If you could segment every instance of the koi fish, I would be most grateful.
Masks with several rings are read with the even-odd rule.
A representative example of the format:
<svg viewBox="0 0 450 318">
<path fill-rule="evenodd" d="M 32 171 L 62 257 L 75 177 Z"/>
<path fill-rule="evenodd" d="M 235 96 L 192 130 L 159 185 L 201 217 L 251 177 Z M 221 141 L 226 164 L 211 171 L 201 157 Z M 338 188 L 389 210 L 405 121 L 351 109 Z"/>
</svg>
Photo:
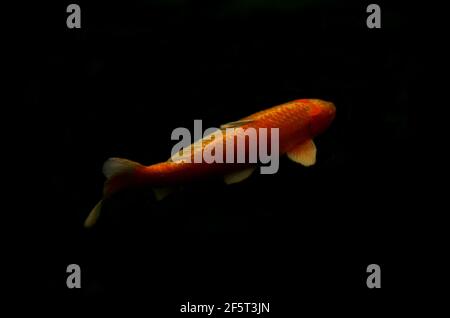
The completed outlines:
<svg viewBox="0 0 450 318">
<path fill-rule="evenodd" d="M 117 158 L 110 158 L 103 164 L 103 173 L 107 179 L 103 189 L 103 197 L 92 210 L 85 221 L 84 226 L 89 227 L 93 226 L 99 217 L 103 202 L 114 194 L 124 189 L 145 186 L 150 186 L 154 188 L 155 196 L 157 200 L 164 198 L 169 192 L 169 187 L 215 175 L 223 175 L 226 184 L 231 184 L 243 181 L 251 175 L 255 169 L 255 164 L 247 161 L 241 162 L 235 160 L 231 163 L 220 160 L 210 163 L 203 160 L 196 162 L 195 158 L 199 153 L 203 154 L 209 149 L 226 149 L 219 157 L 224 159 L 232 152 L 231 158 L 236 159 L 238 139 L 244 136 L 244 146 L 245 158 L 249 158 L 250 144 L 245 138 L 246 133 L 252 129 L 257 131 L 270 130 L 265 138 L 273 138 L 273 129 L 277 129 L 278 137 L 276 148 L 273 144 L 269 145 L 269 151 L 276 151 L 278 156 L 286 154 L 289 159 L 305 166 L 310 166 L 316 163 L 316 147 L 312 139 L 325 131 L 333 121 L 336 109 L 333 103 L 315 99 L 299 99 L 270 108 L 256 113 L 237 121 L 222 125 L 219 130 L 182 149 L 170 157 L 168 161 L 147 166 L 127 159 Z M 257 146 L 266 141 L 257 134 Z"/>
</svg>

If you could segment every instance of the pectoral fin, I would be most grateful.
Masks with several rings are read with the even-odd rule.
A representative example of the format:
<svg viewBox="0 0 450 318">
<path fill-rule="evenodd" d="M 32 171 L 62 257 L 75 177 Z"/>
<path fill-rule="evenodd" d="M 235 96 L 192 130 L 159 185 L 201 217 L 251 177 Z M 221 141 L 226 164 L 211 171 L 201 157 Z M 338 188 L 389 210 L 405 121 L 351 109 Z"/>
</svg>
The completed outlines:
<svg viewBox="0 0 450 318">
<path fill-rule="evenodd" d="M 316 147 L 312 139 L 310 139 L 305 142 L 295 147 L 288 152 L 287 153 L 288 158 L 295 162 L 299 163 L 305 166 L 310 166 L 315 164 L 316 160 Z"/>
<path fill-rule="evenodd" d="M 228 123 L 220 126 L 220 129 L 233 128 L 237 128 L 250 123 L 254 121 L 253 119 L 245 119 L 247 120 L 242 120 Z"/>
<path fill-rule="evenodd" d="M 243 170 L 241 170 L 228 174 L 224 176 L 224 180 L 226 184 L 232 184 L 240 182 L 248 178 L 253 172 L 256 168 L 252 167 L 251 168 L 247 168 Z"/>
</svg>

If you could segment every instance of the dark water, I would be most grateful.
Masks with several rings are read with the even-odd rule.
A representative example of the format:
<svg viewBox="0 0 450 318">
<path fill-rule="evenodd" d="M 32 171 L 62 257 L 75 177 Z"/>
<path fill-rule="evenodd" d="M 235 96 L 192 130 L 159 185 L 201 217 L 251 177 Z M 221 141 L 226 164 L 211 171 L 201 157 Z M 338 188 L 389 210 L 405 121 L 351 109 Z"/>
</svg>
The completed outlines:
<svg viewBox="0 0 450 318">
<path fill-rule="evenodd" d="M 25 87 L 27 123 L 32 130 L 29 154 L 39 168 L 39 197 L 36 206 L 32 259 L 38 260 L 40 294 L 73 310 L 96 304 L 108 309 L 143 310 L 146 315 L 177 312 L 182 303 L 212 304 L 227 301 L 271 301 L 272 316 L 281 316 L 280 312 L 300 313 L 306 308 L 322 311 L 361 312 L 394 302 L 396 292 L 404 287 L 402 255 L 411 248 L 408 224 L 414 216 L 408 199 L 411 179 L 408 146 L 415 134 L 416 116 L 409 107 L 409 83 L 415 79 L 417 66 L 408 45 L 407 15 L 400 7 L 382 6 L 382 29 L 373 31 L 366 27 L 365 3 L 344 6 L 333 2 L 269 4 L 259 6 L 257 2 L 193 1 L 152 2 L 136 1 L 125 4 L 99 4 L 81 3 L 82 29 L 70 30 L 65 27 L 65 4 L 47 6 L 39 27 L 31 31 L 34 51 Z M 314 167 L 305 168 L 282 157 L 277 175 L 255 175 L 241 184 L 227 186 L 218 181 L 192 185 L 161 202 L 155 202 L 150 191 L 126 192 L 107 203 L 98 226 L 88 232 L 81 227 L 84 219 L 100 197 L 104 178 L 101 172 L 102 163 L 111 156 L 122 157 L 149 164 L 167 160 L 174 142 L 169 139 L 173 129 L 182 126 L 193 130 L 193 119 L 202 119 L 205 127 L 216 126 L 296 98 L 320 98 L 335 103 L 338 115 L 329 130 L 317 139 L 318 161 Z M 82 272 L 82 289 L 69 291 L 66 286 L 66 266 L 73 263 L 80 264 Z M 366 286 L 366 267 L 374 262 L 382 268 L 382 290 L 369 290 Z"/>
</svg>

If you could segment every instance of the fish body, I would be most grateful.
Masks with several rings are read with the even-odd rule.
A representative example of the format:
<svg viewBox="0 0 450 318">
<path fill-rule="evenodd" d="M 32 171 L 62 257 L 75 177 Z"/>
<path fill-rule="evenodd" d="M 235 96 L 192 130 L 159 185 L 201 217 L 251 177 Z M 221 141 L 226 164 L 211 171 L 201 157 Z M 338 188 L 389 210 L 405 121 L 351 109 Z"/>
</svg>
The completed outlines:
<svg viewBox="0 0 450 318">
<path fill-rule="evenodd" d="M 263 141 L 274 140 L 276 131 L 276 148 L 273 143 L 267 143 L 268 152 L 276 152 L 277 157 L 286 153 L 290 159 L 306 166 L 314 165 L 316 156 L 316 149 L 312 140 L 316 136 L 325 131 L 334 119 L 336 110 L 333 103 L 315 99 L 299 99 L 258 112 L 234 122 L 222 125 L 220 129 L 185 148 L 170 157 L 168 161 L 146 166 L 126 159 L 116 158 L 109 158 L 102 167 L 107 180 L 104 187 L 103 198 L 92 211 L 84 225 L 88 227 L 93 225 L 98 217 L 103 200 L 123 189 L 144 186 L 151 186 L 157 188 L 172 186 L 215 175 L 224 175 L 226 183 L 235 183 L 244 180 L 253 172 L 255 164 L 248 161 L 251 151 L 261 147 Z M 213 162 L 207 162 L 202 158 L 206 151 L 210 153 L 211 149 L 223 149 L 222 154 L 215 157 L 221 159 Z M 251 143 L 245 136 L 250 135 L 250 130 L 255 133 L 256 143 L 256 148 L 251 148 Z M 239 150 L 244 150 L 245 162 L 238 162 L 237 157 Z M 238 139 L 242 137 L 244 141 L 239 149 Z M 259 133 L 265 131 L 264 137 Z M 195 157 L 202 159 L 196 162 Z"/>
</svg>

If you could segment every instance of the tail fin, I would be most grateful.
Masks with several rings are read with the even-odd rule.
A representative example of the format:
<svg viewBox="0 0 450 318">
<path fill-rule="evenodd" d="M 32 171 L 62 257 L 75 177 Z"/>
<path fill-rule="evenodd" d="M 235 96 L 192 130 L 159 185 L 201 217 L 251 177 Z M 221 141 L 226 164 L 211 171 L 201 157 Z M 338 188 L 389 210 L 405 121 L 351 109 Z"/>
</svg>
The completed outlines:
<svg viewBox="0 0 450 318">
<path fill-rule="evenodd" d="M 90 213 L 86 219 L 84 223 L 84 227 L 88 228 L 93 226 L 97 221 L 100 215 L 101 210 L 106 193 L 105 192 L 106 187 L 111 179 L 116 176 L 128 174 L 132 172 L 137 168 L 142 166 L 141 164 L 127 159 L 119 158 L 110 158 L 104 162 L 103 169 L 102 168 L 103 173 L 107 179 L 105 183 L 104 194 L 104 198 L 97 203 Z"/>
<path fill-rule="evenodd" d="M 101 208 L 103 203 L 103 199 L 101 199 L 91 211 L 86 219 L 84 223 L 84 227 L 86 228 L 90 228 L 91 227 L 96 223 L 101 211 Z"/>
</svg>

